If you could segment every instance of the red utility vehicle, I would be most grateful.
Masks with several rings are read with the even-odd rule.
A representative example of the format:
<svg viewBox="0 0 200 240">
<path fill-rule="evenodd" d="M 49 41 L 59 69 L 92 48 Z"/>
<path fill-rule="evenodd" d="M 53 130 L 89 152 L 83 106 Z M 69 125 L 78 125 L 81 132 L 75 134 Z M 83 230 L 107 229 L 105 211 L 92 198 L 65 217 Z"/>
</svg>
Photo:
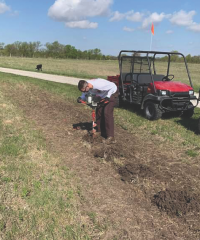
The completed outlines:
<svg viewBox="0 0 200 240">
<path fill-rule="evenodd" d="M 128 51 L 124 50 L 119 53 L 118 59 L 119 63 L 120 75 L 114 76 L 108 76 L 108 80 L 115 82 L 119 90 L 119 104 L 128 103 L 139 105 L 144 111 L 145 117 L 150 120 L 155 120 L 160 118 L 164 112 L 179 111 L 183 117 L 192 117 L 193 113 L 198 101 L 195 95 L 186 60 L 183 54 L 175 52 L 142 51 Z M 173 75 L 175 71 L 177 76 Z M 178 63 L 174 64 L 177 59 Z"/>
</svg>

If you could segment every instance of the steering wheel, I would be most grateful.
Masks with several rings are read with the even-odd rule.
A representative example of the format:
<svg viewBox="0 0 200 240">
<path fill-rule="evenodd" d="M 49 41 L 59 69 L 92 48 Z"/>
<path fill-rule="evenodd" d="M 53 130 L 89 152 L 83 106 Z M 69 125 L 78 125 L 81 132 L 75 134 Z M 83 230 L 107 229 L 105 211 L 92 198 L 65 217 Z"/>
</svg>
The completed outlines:
<svg viewBox="0 0 200 240">
<path fill-rule="evenodd" d="M 162 80 L 163 81 L 171 81 L 174 77 L 174 75 L 167 75 L 163 77 Z"/>
</svg>

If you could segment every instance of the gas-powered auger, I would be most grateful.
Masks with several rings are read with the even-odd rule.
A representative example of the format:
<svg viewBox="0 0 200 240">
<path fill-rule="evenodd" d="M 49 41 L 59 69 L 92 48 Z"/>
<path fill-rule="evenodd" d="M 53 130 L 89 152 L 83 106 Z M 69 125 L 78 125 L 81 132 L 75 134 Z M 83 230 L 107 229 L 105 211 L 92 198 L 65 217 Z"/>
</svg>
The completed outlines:
<svg viewBox="0 0 200 240">
<path fill-rule="evenodd" d="M 84 97 L 86 97 L 86 101 L 81 100 L 81 103 L 84 104 L 85 104 L 92 108 L 92 130 L 91 132 L 94 139 L 95 132 L 96 132 L 94 128 L 95 128 L 96 124 L 95 125 L 96 114 L 96 110 L 97 106 L 101 99 L 99 96 L 93 95 L 89 93 Z"/>
</svg>

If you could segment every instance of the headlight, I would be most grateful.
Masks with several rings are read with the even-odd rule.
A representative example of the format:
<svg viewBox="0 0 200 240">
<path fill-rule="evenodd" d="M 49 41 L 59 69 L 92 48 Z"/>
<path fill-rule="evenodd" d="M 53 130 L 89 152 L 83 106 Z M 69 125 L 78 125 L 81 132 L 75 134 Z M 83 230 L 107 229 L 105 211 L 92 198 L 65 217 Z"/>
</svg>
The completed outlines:
<svg viewBox="0 0 200 240">
<path fill-rule="evenodd" d="M 194 91 L 193 90 L 189 90 L 189 95 L 194 95 Z"/>
<path fill-rule="evenodd" d="M 167 91 L 165 90 L 163 91 L 161 91 L 161 95 L 163 96 L 167 95 Z"/>
</svg>

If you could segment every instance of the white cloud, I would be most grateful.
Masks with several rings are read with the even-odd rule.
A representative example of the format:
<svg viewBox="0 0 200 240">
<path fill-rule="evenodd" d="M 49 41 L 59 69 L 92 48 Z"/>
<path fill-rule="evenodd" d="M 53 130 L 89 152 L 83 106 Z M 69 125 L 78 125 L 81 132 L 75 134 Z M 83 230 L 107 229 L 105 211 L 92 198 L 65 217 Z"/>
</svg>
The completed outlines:
<svg viewBox="0 0 200 240">
<path fill-rule="evenodd" d="M 188 13 L 182 10 L 181 11 L 173 13 L 171 19 L 170 17 L 170 22 L 176 25 L 183 26 L 188 26 L 192 24 L 193 22 L 193 18 L 196 13 L 197 12 L 193 11 L 188 12 Z"/>
<path fill-rule="evenodd" d="M 131 28 L 129 28 L 125 26 L 123 29 L 125 31 L 129 32 L 133 32 L 135 30 Z"/>
<path fill-rule="evenodd" d="M 0 14 L 2 14 L 6 12 L 6 11 L 10 11 L 11 10 L 9 6 L 7 6 L 4 2 L 0 2 Z"/>
<path fill-rule="evenodd" d="M 200 32 L 200 24 L 197 23 L 193 21 L 193 17 L 197 14 L 196 13 L 194 10 L 189 12 L 186 12 L 182 10 L 178 12 L 175 12 L 170 19 L 170 22 L 174 24 L 179 26 L 183 26 L 188 27 L 185 29 L 195 32 Z"/>
<path fill-rule="evenodd" d="M 163 13 L 157 14 L 159 13 L 153 12 L 155 13 L 150 14 L 150 16 L 144 19 L 143 23 L 142 24 L 142 29 L 147 29 L 152 23 L 156 24 L 161 22 L 165 19 L 163 18 L 167 18 L 170 16 Z"/>
<path fill-rule="evenodd" d="M 134 12 L 133 10 L 125 13 L 120 13 L 119 11 L 115 11 L 109 21 L 113 22 L 114 21 L 119 21 L 125 18 L 130 21 L 137 22 L 143 21 L 142 20 L 142 19 L 144 15 L 145 14 L 138 12 Z"/>
<path fill-rule="evenodd" d="M 200 32 L 200 24 L 198 24 L 194 22 L 189 26 L 188 25 L 187 29 L 192 31 L 195 32 Z"/>
<path fill-rule="evenodd" d="M 101 16 L 106 16 L 109 12 L 109 8 L 110 6 L 113 2 L 113 0 L 56 0 L 54 4 L 50 7 L 48 12 L 48 16 L 57 21 L 65 22 L 66 26 L 73 27 L 77 27 L 84 28 L 95 28 L 99 25 L 96 23 L 90 22 L 89 23 L 88 18 L 92 17 Z"/>
<path fill-rule="evenodd" d="M 127 20 L 135 22 L 141 22 L 144 15 L 143 13 L 131 11 L 126 14 L 127 15 L 126 18 Z"/>
<path fill-rule="evenodd" d="M 111 17 L 109 21 L 113 22 L 114 21 L 118 21 L 122 20 L 125 16 L 125 14 L 120 13 L 117 11 L 113 13 L 113 17 Z"/>
<path fill-rule="evenodd" d="M 109 20 L 112 21 L 119 21 L 125 18 L 126 20 L 134 22 L 142 22 L 142 24 L 141 28 L 144 29 L 148 29 L 148 28 L 152 23 L 157 24 L 161 22 L 166 18 L 168 18 L 172 15 L 170 14 L 160 13 L 160 14 L 156 12 L 152 13 L 147 13 L 149 12 L 144 13 L 140 12 L 135 12 L 132 10 L 130 11 L 125 13 L 121 13 L 117 11 L 113 13 L 113 17 Z"/>
<path fill-rule="evenodd" d="M 66 22 L 65 25 L 70 28 L 74 28 L 89 29 L 94 29 L 98 27 L 98 23 L 90 22 L 88 20 L 84 20 L 82 21 L 76 21 L 70 22 Z"/>
<path fill-rule="evenodd" d="M 174 32 L 172 30 L 168 30 L 167 29 L 166 34 L 172 34 Z"/>
</svg>

